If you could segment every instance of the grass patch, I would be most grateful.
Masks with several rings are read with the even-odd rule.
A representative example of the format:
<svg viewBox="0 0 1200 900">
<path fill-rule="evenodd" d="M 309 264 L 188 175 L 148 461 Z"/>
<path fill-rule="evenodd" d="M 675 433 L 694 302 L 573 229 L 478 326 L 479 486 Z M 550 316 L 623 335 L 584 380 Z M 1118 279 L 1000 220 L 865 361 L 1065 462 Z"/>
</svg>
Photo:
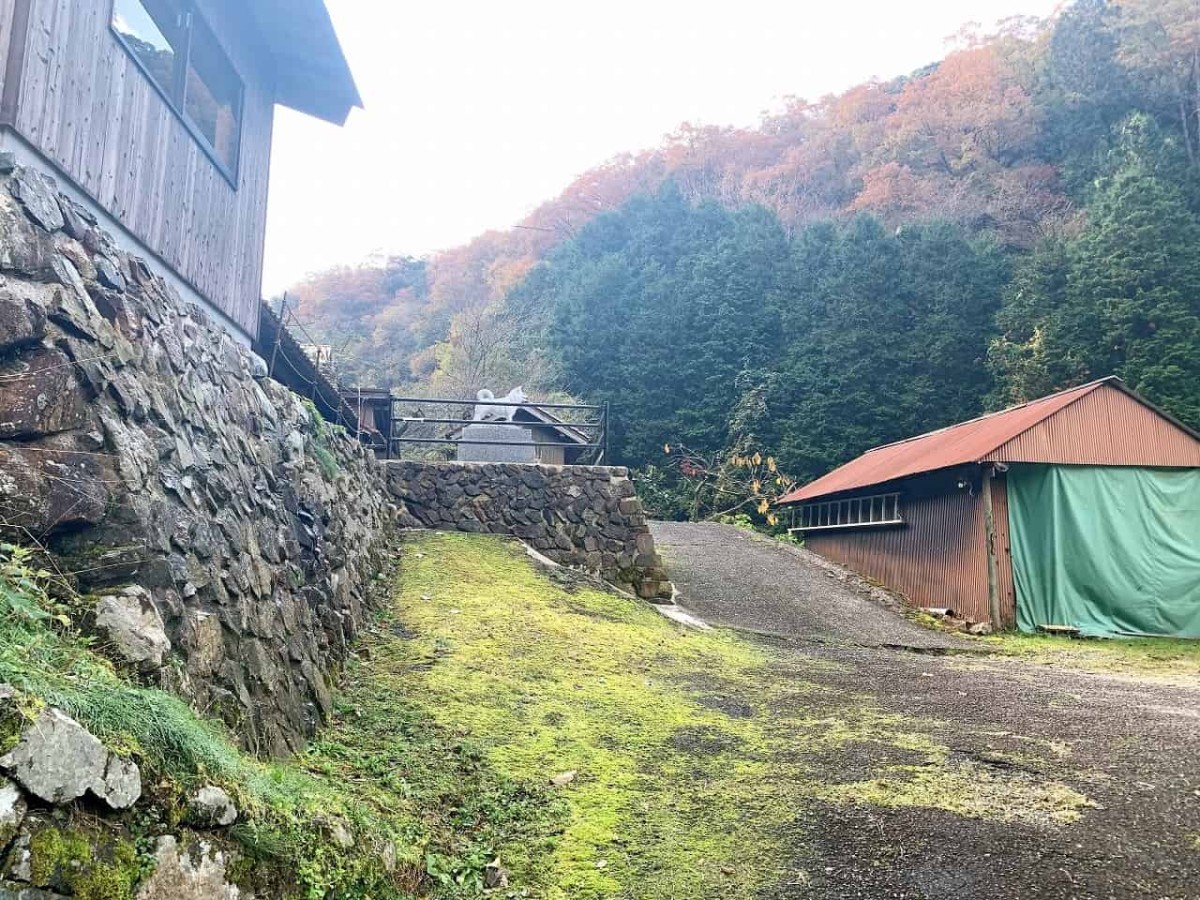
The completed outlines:
<svg viewBox="0 0 1200 900">
<path fill-rule="evenodd" d="M 406 544 L 392 602 L 347 663 L 335 696 L 336 717 L 303 755 L 285 764 L 264 763 L 237 750 L 221 727 L 197 717 L 182 701 L 125 679 L 70 627 L 70 608 L 52 603 L 20 550 L 0 555 L 0 681 L 16 686 L 26 718 L 46 702 L 62 707 L 113 748 L 136 757 L 155 796 L 128 822 L 135 842 L 176 829 L 185 791 L 201 783 L 219 783 L 234 795 L 244 816 L 231 834 L 244 851 L 234 875 L 255 895 L 315 898 L 475 898 L 505 896 L 574 900 L 626 897 L 642 900 L 752 900 L 773 895 L 807 864 L 808 806 L 835 804 L 932 808 L 968 817 L 1060 827 L 1071 823 L 1088 803 L 1080 793 L 1028 770 L 1008 772 L 960 758 L 938 738 L 940 722 L 885 713 L 866 697 L 830 690 L 819 682 L 831 665 L 718 630 L 700 633 L 677 626 L 640 601 L 590 588 L 569 589 L 536 572 L 519 548 L 491 537 L 430 533 Z M 496 859 L 510 874 L 509 889 L 488 889 L 485 870 Z M 104 883 L 121 900 L 133 889 L 114 876 Z M 61 857 L 70 844 L 47 835 L 43 841 Z M 11 722 L 0 721 L 0 743 L 16 737 Z M 574 777 L 556 787 L 550 779 L 568 771 Z"/>
<path fill-rule="evenodd" d="M 353 679 L 409 698 L 448 729 L 456 729 L 480 747 L 490 767 L 519 783 L 546 783 L 558 773 L 576 772 L 572 782 L 555 790 L 565 806 L 560 829 L 501 849 L 515 887 L 547 900 L 624 897 L 683 900 L 760 898 L 792 880 L 805 855 L 802 808 L 818 803 L 932 807 L 970 817 L 1058 826 L 1074 821 L 1087 798 L 1056 782 L 957 759 L 936 737 L 940 723 L 884 713 L 865 697 L 835 697 L 814 681 L 824 663 L 782 653 L 724 631 L 690 632 L 629 598 L 588 589 L 569 592 L 534 570 L 519 549 L 490 537 L 448 534 L 417 537 L 405 547 L 395 605 L 397 634 L 352 671 Z M 832 785 L 825 768 L 832 756 L 864 747 L 873 761 L 857 783 Z M 897 755 L 916 764 L 894 765 Z"/>
<path fill-rule="evenodd" d="M 896 766 L 887 776 L 854 783 L 829 786 L 818 790 L 816 795 L 826 800 L 884 807 L 918 807 L 942 810 L 966 817 L 1039 826 L 1070 824 L 1078 820 L 1083 809 L 1093 805 L 1085 796 L 1062 784 L 1029 777 L 1002 776 L 963 766 L 940 766 Z"/>
<path fill-rule="evenodd" d="M 1193 679 L 1200 678 L 1200 641 L 1168 638 L 1076 638 L 1059 635 L 1013 633 L 970 638 L 997 655 L 1010 656 L 1048 665 L 1063 665 L 1086 671 L 1158 676 Z"/>
<path fill-rule="evenodd" d="M 340 426 L 328 423 L 313 401 L 305 399 L 302 402 L 309 414 L 309 430 L 313 440 L 307 444 L 310 453 L 317 463 L 325 481 L 334 481 L 340 472 L 341 468 L 332 450 L 333 436 L 334 432 L 344 433 L 344 429 Z"/>
<path fill-rule="evenodd" d="M 559 834 L 547 834 L 544 844 L 510 846 L 502 857 L 517 884 L 548 898 L 607 898 L 635 894 L 640 898 L 711 898 L 717 890 L 730 897 L 751 897 L 762 886 L 778 883 L 787 855 L 773 830 L 791 821 L 795 811 L 779 798 L 768 775 L 770 752 L 761 729 L 704 706 L 674 684 L 679 671 L 706 673 L 725 683 L 758 672 L 766 661 L 760 650 L 725 634 L 699 636 L 670 624 L 648 606 L 618 595 L 585 589 L 570 594 L 533 570 L 516 548 L 492 539 L 447 535 L 416 540 L 405 552 L 396 610 L 414 639 L 397 641 L 393 652 L 367 662 L 373 680 L 386 680 L 421 704 L 444 725 L 468 733 L 500 772 L 519 781 L 547 784 L 557 773 L 576 772 L 573 782 L 558 789 L 566 811 Z"/>
<path fill-rule="evenodd" d="M 504 843 L 519 840 L 532 822 L 542 831 L 554 830 L 555 800 L 542 788 L 531 789 L 498 776 L 456 732 L 438 727 L 429 717 L 379 683 L 366 680 L 338 697 L 339 718 L 303 756 L 284 764 L 266 763 L 239 751 L 219 725 L 202 719 L 174 696 L 127 681 L 70 626 L 70 606 L 54 603 L 43 589 L 42 573 L 30 570 L 27 550 L 0 547 L 0 681 L 18 689 L 17 713 L 0 716 L 0 742 L 10 745 L 43 705 L 62 707 L 112 749 L 137 759 L 150 795 L 137 809 L 153 804 L 154 815 L 125 817 L 135 839 L 176 830 L 187 791 L 201 784 L 218 783 L 234 795 L 243 816 L 231 833 L 245 854 L 236 871 L 242 884 L 263 896 L 362 898 L 469 897 L 482 895 L 485 866 Z M 71 865 L 77 896 L 115 900 L 133 897 L 133 880 L 126 868 Z M 70 857 L 88 858 L 86 834 L 49 829 L 39 833 L 33 864 L 54 872 Z M 337 835 L 352 835 L 353 847 L 340 845 Z"/>
</svg>

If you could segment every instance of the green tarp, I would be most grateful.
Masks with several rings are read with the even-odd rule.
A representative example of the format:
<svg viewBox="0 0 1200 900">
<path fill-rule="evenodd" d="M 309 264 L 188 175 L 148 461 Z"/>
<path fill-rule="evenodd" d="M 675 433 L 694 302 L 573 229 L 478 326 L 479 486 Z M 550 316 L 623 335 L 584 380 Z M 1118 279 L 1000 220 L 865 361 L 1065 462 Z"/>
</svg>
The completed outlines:
<svg viewBox="0 0 1200 900">
<path fill-rule="evenodd" d="M 1031 465 L 1012 465 L 1007 477 L 1011 549 L 1017 598 L 1017 623 L 1021 631 L 1034 631 L 1039 625 L 1071 625 L 1088 635 L 1165 635 L 1200 639 L 1200 469 Z"/>
</svg>

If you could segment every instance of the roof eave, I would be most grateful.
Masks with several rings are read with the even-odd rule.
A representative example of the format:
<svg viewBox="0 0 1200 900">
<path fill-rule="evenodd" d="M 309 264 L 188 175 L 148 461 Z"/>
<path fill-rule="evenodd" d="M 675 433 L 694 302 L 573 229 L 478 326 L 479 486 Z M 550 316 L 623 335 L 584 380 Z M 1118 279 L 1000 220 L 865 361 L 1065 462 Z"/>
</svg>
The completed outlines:
<svg viewBox="0 0 1200 900">
<path fill-rule="evenodd" d="M 819 502 L 865 491 L 897 486 L 913 479 L 950 471 L 968 469 L 973 466 L 984 466 L 992 463 L 986 459 L 962 461 L 932 469 L 918 471 L 879 481 L 807 495 L 788 498 L 803 491 L 803 487 L 799 488 L 787 495 L 774 501 L 774 505 L 782 508 L 807 503 Z"/>
<path fill-rule="evenodd" d="M 334 27 L 324 0 L 252 0 L 250 8 L 273 59 L 275 80 L 275 99 L 278 104 L 338 125 L 344 125 L 352 109 L 362 107 L 362 100 Z"/>
<path fill-rule="evenodd" d="M 931 472 L 991 462 L 1005 462 L 999 454 L 1003 448 L 1034 427 L 1103 386 L 1112 386 L 1153 411 L 1199 440 L 1200 436 L 1193 430 L 1140 396 L 1126 385 L 1119 377 L 1110 375 L 1076 387 L 1067 389 L 1033 401 L 930 432 L 876 447 L 776 501 L 776 506 L 787 506 L 811 502 L 838 495 L 873 488 Z M 889 477 L 808 493 L 806 489 L 816 486 L 869 455 L 944 434 L 949 434 L 965 427 L 1012 414 L 1022 409 L 1070 394 L 1068 402 L 1047 412 L 1045 416 L 1006 436 L 988 449 L 981 452 L 977 450 L 971 457 L 949 461 L 945 464 L 896 474 Z"/>
</svg>

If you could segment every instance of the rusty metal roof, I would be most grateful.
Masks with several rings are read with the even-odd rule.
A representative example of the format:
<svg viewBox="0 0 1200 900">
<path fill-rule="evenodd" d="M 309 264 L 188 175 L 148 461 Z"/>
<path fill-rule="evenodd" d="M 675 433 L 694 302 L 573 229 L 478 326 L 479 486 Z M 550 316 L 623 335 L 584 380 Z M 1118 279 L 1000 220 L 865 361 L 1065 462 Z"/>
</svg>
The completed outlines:
<svg viewBox="0 0 1200 900">
<path fill-rule="evenodd" d="M 779 499 L 778 503 L 787 504 L 866 487 L 936 470 L 983 461 L 1004 444 L 1103 386 L 1110 385 L 1149 406 L 1114 376 L 1093 382 L 966 422 L 873 449 L 852 461 Z"/>
</svg>

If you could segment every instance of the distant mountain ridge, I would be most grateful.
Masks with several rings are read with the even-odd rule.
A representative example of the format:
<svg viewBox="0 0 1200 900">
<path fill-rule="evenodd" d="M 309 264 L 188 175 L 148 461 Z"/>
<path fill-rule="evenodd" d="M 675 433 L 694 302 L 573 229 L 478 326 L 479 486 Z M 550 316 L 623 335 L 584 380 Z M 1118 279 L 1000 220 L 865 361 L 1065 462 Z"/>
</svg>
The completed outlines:
<svg viewBox="0 0 1200 900">
<path fill-rule="evenodd" d="M 965 414 L 1115 371 L 1192 424 L 1200 417 L 1200 362 L 1200 284 L 1192 291 L 1200 179 L 1200 18 L 1191 0 L 1075 0 L 1048 21 L 1011 20 L 997 34 L 969 39 L 943 60 L 892 81 L 863 84 L 815 102 L 795 99 L 751 129 L 683 126 L 657 148 L 616 158 L 582 176 L 509 231 L 493 231 L 425 260 L 396 258 L 382 266 L 326 271 L 291 292 L 308 329 L 342 351 L 342 371 L 353 380 L 465 395 L 481 384 L 588 393 L 622 380 L 603 368 L 619 357 L 629 366 L 658 352 L 648 332 L 636 348 L 602 341 L 603 354 L 583 353 L 581 341 L 599 340 L 597 331 L 572 331 L 585 322 L 624 330 L 693 290 L 737 295 L 741 284 L 760 283 L 759 301 L 725 324 L 730 329 L 762 307 L 784 316 L 784 345 L 748 344 L 747 350 L 783 358 L 803 346 L 828 369 L 849 349 L 886 337 L 848 319 L 851 311 L 904 333 L 922 319 L 927 341 L 968 343 L 950 368 L 973 377 L 952 387 L 955 401 L 939 412 L 940 377 L 916 345 L 905 358 L 905 375 L 925 397 L 902 418 L 915 429 L 938 426 L 943 413 Z M 861 406 L 882 401 L 864 388 L 823 403 L 820 420 L 802 393 L 767 390 L 766 375 L 819 393 L 833 384 L 820 369 L 723 360 L 724 383 L 742 371 L 769 419 L 820 432 L 813 438 L 767 429 L 802 470 L 815 470 L 890 434 L 887 416 L 860 418 Z M 692 429 L 697 417 L 681 396 L 669 425 L 715 447 L 733 434 L 726 425 Z M 658 343 L 685 357 L 694 379 L 713 374 L 694 365 L 693 347 L 660 332 Z M 717 390 L 725 399 L 706 412 L 710 424 L 732 415 L 747 395 Z M 969 307 L 925 308 L 927 298 L 972 290 Z M 648 424 L 630 461 L 641 462 L 659 437 Z M 749 236 L 776 248 L 767 278 Z M 895 277 L 852 278 L 888 257 Z M 734 216 L 690 215 L 674 199 L 696 209 L 712 203 Z M 764 208 L 775 226 L 738 210 Z M 834 439 L 838 419 L 860 423 Z"/>
</svg>

